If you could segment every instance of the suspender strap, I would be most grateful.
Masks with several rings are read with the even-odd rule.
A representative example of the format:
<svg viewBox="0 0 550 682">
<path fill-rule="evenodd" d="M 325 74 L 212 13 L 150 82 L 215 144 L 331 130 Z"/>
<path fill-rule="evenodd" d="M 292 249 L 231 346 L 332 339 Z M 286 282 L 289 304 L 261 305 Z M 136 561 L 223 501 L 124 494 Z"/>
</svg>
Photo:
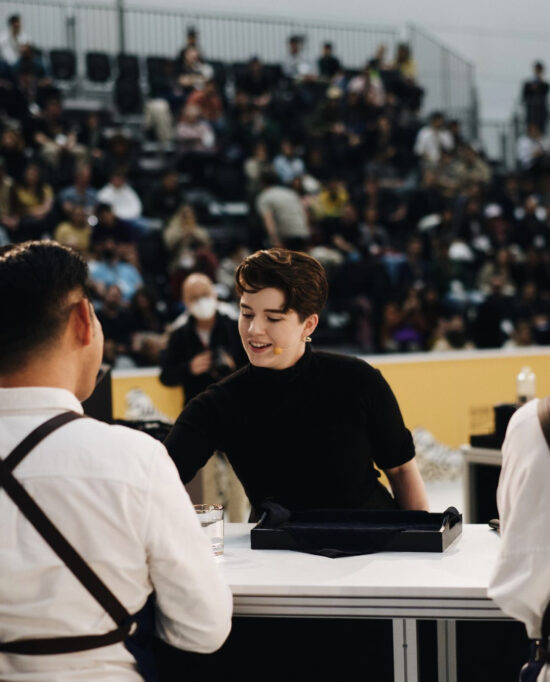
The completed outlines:
<svg viewBox="0 0 550 682">
<path fill-rule="evenodd" d="M 538 416 L 541 427 L 547 443 L 550 449 L 550 396 L 548 396 L 543 398 L 539 399 L 537 407 Z"/>
<path fill-rule="evenodd" d="M 129 633 L 132 626 L 131 617 L 127 610 L 54 525 L 14 476 L 11 471 L 42 439 L 64 424 L 82 416 L 74 412 L 58 415 L 37 428 L 16 447 L 5 460 L 0 460 L 0 485 L 38 532 L 74 575 L 111 617 L 119 628 L 103 635 L 82 636 L 45 639 L 19 640 L 0 644 L 0 651 L 31 654 L 65 653 L 103 646 L 120 641 Z"/>
</svg>

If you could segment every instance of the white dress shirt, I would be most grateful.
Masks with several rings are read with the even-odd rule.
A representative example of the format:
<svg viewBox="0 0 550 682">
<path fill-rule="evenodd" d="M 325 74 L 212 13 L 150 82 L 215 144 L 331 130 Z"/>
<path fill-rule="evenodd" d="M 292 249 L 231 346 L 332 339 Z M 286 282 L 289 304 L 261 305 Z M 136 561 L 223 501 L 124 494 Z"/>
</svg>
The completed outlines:
<svg viewBox="0 0 550 682">
<path fill-rule="evenodd" d="M 142 204 L 140 198 L 130 185 L 125 184 L 118 188 L 108 182 L 98 193 L 97 197 L 99 202 L 107 204 L 111 206 L 115 216 L 122 220 L 134 220 L 140 218 L 142 214 Z"/>
<path fill-rule="evenodd" d="M 0 55 L 10 66 L 14 66 L 20 58 L 21 47 L 30 43 L 30 38 L 25 33 L 21 32 L 16 36 L 14 36 L 10 29 L 0 37 Z"/>
<path fill-rule="evenodd" d="M 503 464 L 497 492 L 497 501 L 501 526 L 501 545 L 498 559 L 489 586 L 488 594 L 506 614 L 523 622 L 530 638 L 540 637 L 542 615 L 550 599 L 550 507 L 548 503 L 548 494 L 550 487 L 550 454 L 537 415 L 538 400 L 532 400 L 515 413 L 510 421 L 503 446 Z M 547 665 L 538 680 L 550 682 L 550 672 Z"/>
<path fill-rule="evenodd" d="M 140 609 L 153 589 L 157 597 L 157 634 L 176 647 L 202 653 L 212 652 L 223 643 L 231 627 L 232 599 L 174 465 L 163 445 L 145 434 L 122 426 L 111 426 L 88 418 L 72 421 L 48 436 L 15 468 L 13 474 L 131 614 Z M 0 492 L 0 642 L 28 638 L 102 634 L 115 628 L 113 621 L 45 542 L 4 491 Z M 71 654 L 41 656 L 0 654 L 0 679 L 4 682 L 74 682 L 84 680 L 116 682 L 141 680 L 133 658 L 121 642 L 110 646 Z M 65 410 L 83 411 L 74 395 L 60 388 L 0 388 L 0 455 L 4 458 L 34 427 Z"/>
<path fill-rule="evenodd" d="M 417 155 L 433 163 L 437 163 L 441 159 L 442 151 L 451 151 L 454 146 L 453 138 L 449 131 L 443 129 L 435 130 L 432 126 L 428 125 L 420 129 L 415 140 L 414 151 Z"/>
</svg>

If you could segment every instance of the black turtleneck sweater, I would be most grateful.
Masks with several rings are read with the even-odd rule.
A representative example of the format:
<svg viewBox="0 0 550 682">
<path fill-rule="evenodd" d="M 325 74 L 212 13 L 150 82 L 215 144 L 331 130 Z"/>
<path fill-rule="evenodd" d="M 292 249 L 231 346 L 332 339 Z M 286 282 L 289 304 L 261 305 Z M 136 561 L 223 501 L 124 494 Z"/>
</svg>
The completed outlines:
<svg viewBox="0 0 550 682">
<path fill-rule="evenodd" d="M 165 442 L 184 483 L 189 482 L 216 449 L 225 452 L 255 509 L 268 497 L 290 509 L 323 508 L 375 508 L 380 506 L 380 486 L 373 461 L 383 470 L 403 464 L 414 457 L 414 448 L 410 432 L 405 427 L 395 396 L 379 371 L 358 358 L 311 350 L 307 345 L 306 352 L 294 366 L 284 370 L 265 369 L 247 365 L 191 400 L 180 415 Z"/>
</svg>

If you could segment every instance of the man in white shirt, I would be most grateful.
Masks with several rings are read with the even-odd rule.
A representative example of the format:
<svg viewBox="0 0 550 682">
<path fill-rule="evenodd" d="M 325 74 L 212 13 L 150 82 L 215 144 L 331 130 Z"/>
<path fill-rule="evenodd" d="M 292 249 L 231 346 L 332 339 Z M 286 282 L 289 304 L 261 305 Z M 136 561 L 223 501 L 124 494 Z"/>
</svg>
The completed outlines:
<svg viewBox="0 0 550 682">
<path fill-rule="evenodd" d="M 453 138 L 450 132 L 444 128 L 445 121 L 443 115 L 439 112 L 433 112 L 430 117 L 429 124 L 420 129 L 417 135 L 414 147 L 415 154 L 421 158 L 426 164 L 435 165 L 440 161 L 443 151 L 452 151 L 454 146 Z"/>
<path fill-rule="evenodd" d="M 125 171 L 119 169 L 113 172 L 109 179 L 109 183 L 102 188 L 97 195 L 99 202 L 107 204 L 111 206 L 116 217 L 128 221 L 134 221 L 139 219 L 142 214 L 142 203 L 139 197 L 135 191 L 126 181 Z"/>
<path fill-rule="evenodd" d="M 9 17 L 7 21 L 8 31 L 0 37 L 0 55 L 10 66 L 14 66 L 20 59 L 23 46 L 30 44 L 30 39 L 22 30 L 21 23 L 21 19 L 19 15 L 15 14 Z"/>
<path fill-rule="evenodd" d="M 139 611 L 154 591 L 156 634 L 174 647 L 209 654 L 221 646 L 230 631 L 232 600 L 175 467 L 162 444 L 141 432 L 79 417 L 48 435 L 14 468 L 13 475 L 131 615 Z M 28 242 L 0 248 L 0 352 L 0 456 L 4 464 L 9 453 L 35 428 L 55 415 L 68 411 L 82 414 L 81 402 L 91 394 L 102 357 L 103 334 L 86 292 L 87 264 L 78 254 L 53 242 Z M 4 653 L 1 647 L 18 640 L 98 635 L 112 631 L 115 623 L 32 526 L 5 491 L 0 488 L 0 680 L 5 681 L 75 682 L 82 680 L 136 681 L 144 679 L 124 642 L 69 653 L 44 655 Z"/>
<path fill-rule="evenodd" d="M 550 480 L 550 452 L 537 415 L 539 400 L 531 400 L 513 415 L 508 427 L 502 450 L 503 464 L 498 486 L 497 499 L 500 520 L 501 544 L 498 559 L 490 581 L 488 594 L 506 614 L 523 622 L 530 639 L 540 638 L 542 616 L 550 599 L 550 512 L 548 504 L 548 484 Z M 550 672 L 547 665 L 538 677 L 538 682 L 550 682 Z"/>
</svg>

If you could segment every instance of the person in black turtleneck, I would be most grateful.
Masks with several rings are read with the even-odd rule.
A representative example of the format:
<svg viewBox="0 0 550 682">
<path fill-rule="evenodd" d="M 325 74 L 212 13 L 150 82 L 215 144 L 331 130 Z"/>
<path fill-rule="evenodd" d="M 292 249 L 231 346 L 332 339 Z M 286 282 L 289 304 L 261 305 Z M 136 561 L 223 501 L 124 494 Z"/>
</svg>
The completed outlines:
<svg viewBox="0 0 550 682">
<path fill-rule="evenodd" d="M 327 295 L 327 281 L 322 265 L 308 255 L 279 247 L 249 255 L 237 268 L 236 284 L 240 299 L 239 333 L 250 363 L 189 402 L 178 418 L 165 442 L 184 483 L 188 482 L 217 449 L 225 451 L 255 510 L 268 499 L 290 509 L 327 508 L 385 509 L 427 509 L 427 498 L 414 458 L 414 446 L 410 432 L 405 427 L 395 396 L 379 371 L 358 358 L 313 350 L 309 344 Z M 387 474 L 394 497 L 379 482 L 374 463 Z"/>
</svg>

